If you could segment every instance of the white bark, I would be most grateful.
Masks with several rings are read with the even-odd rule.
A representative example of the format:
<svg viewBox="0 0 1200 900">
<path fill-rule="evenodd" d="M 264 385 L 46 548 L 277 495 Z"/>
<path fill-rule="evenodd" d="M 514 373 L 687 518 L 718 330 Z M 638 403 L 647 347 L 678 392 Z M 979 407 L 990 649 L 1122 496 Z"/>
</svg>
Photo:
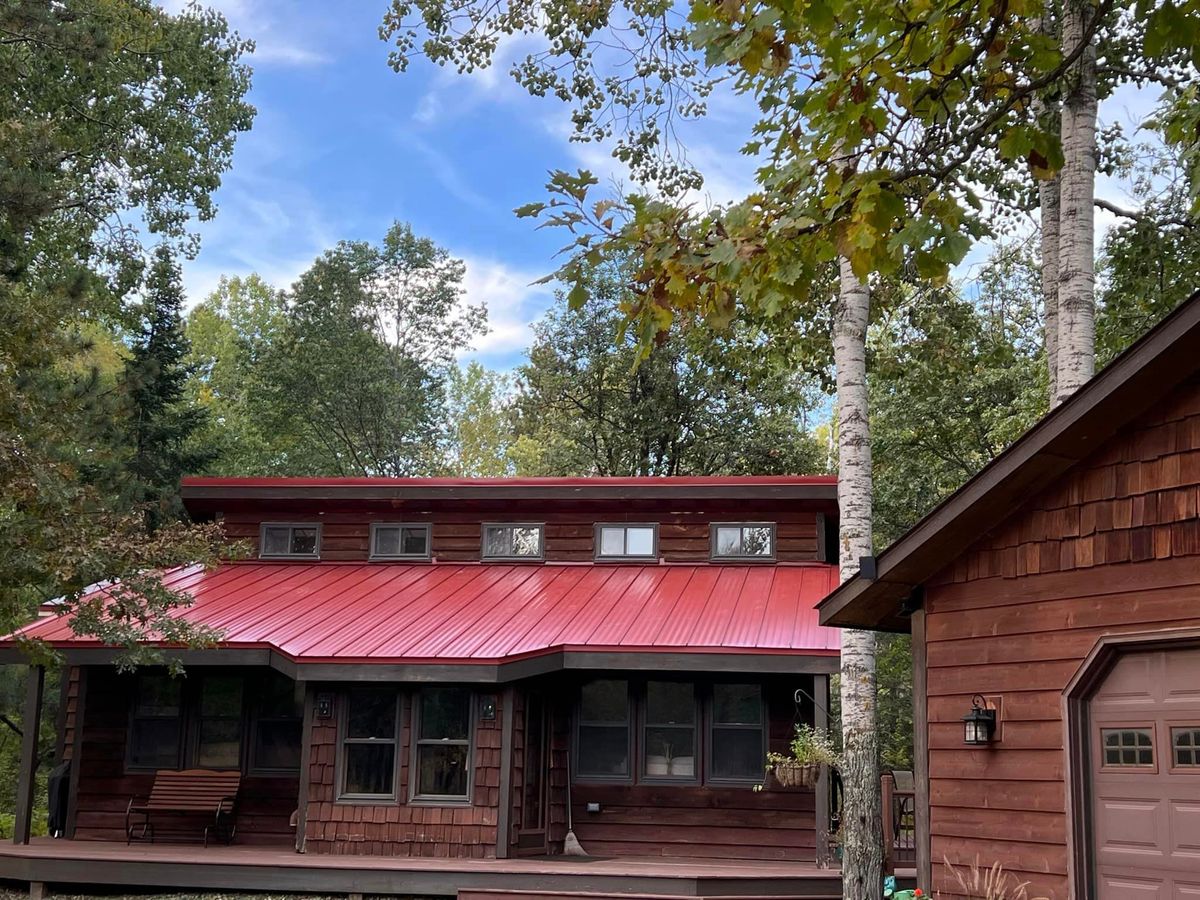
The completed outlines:
<svg viewBox="0 0 1200 900">
<path fill-rule="evenodd" d="M 1059 272 L 1058 259 L 1060 236 L 1059 222 L 1060 208 L 1059 194 L 1060 190 L 1059 177 L 1055 176 L 1053 180 L 1039 182 L 1041 232 L 1041 279 L 1044 313 L 1044 335 L 1049 381 L 1049 395 L 1053 403 L 1058 394 L 1059 334 Z"/>
<path fill-rule="evenodd" d="M 840 689 L 843 741 L 842 778 L 845 791 L 840 829 L 843 842 L 843 895 L 846 900 L 875 900 L 882 895 L 883 845 L 876 723 L 875 641 L 873 632 L 843 630 L 841 634 L 841 668 Z M 869 310 L 869 290 L 855 275 L 846 259 L 840 261 L 839 294 L 833 324 L 833 343 L 837 390 L 838 432 L 838 495 L 840 511 L 840 572 L 843 582 L 857 573 L 860 557 L 872 554 L 872 476 L 867 394 L 865 343 Z"/>
<path fill-rule="evenodd" d="M 1062 109 L 1061 133 L 1064 163 L 1061 173 L 1058 268 L 1058 305 L 1057 388 L 1053 402 L 1061 403 L 1092 377 L 1094 370 L 1095 316 L 1094 277 L 1094 220 L 1093 215 L 1096 151 L 1097 96 L 1095 45 L 1089 41 L 1068 74 Z M 1084 42 L 1091 5 L 1085 0 L 1066 0 L 1063 13 L 1062 44 L 1064 53 L 1070 54 Z"/>
</svg>

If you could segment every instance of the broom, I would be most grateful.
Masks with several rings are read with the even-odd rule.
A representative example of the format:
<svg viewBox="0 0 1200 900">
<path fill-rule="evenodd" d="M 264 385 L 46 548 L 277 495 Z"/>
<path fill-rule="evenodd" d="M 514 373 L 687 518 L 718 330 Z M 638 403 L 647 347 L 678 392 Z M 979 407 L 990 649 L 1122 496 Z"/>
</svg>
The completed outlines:
<svg viewBox="0 0 1200 900">
<path fill-rule="evenodd" d="M 571 792 L 572 783 L 570 765 L 570 756 L 568 753 L 567 764 L 567 804 L 568 830 L 564 838 L 563 847 L 563 854 L 567 856 L 588 856 L 573 831 L 573 826 Z"/>
</svg>

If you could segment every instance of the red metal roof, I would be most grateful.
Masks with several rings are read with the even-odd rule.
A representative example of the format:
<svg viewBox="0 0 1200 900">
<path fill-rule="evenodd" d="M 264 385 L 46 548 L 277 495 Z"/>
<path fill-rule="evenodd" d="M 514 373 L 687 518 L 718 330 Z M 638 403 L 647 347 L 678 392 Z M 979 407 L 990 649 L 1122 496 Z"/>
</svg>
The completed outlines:
<svg viewBox="0 0 1200 900">
<path fill-rule="evenodd" d="M 818 625 L 815 605 L 838 584 L 837 567 L 823 564 L 753 565 L 415 564 L 238 562 L 207 571 L 195 566 L 173 571 L 163 579 L 170 588 L 190 593 L 195 604 L 176 613 L 186 620 L 222 629 L 226 648 L 270 648 L 297 662 L 441 664 L 490 664 L 561 651 L 752 653 L 787 655 L 837 655 L 838 631 Z M 21 633 L 63 648 L 96 647 L 98 642 L 73 635 L 66 616 L 31 623 Z"/>
</svg>

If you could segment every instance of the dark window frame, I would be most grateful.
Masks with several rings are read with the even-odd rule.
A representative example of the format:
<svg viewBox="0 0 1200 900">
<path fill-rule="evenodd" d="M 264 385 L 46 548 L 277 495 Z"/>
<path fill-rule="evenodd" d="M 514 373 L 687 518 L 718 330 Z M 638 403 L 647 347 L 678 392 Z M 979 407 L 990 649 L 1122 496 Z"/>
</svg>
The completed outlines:
<svg viewBox="0 0 1200 900">
<path fill-rule="evenodd" d="M 594 559 L 599 562 L 642 561 L 653 561 L 659 559 L 659 524 L 654 522 L 595 522 L 594 527 Z M 627 552 L 617 555 L 607 555 L 602 553 L 602 531 L 606 528 L 618 528 L 626 530 L 633 528 L 649 528 L 652 532 L 652 548 L 650 554 L 631 554 Z M 626 549 L 628 549 L 628 535 L 623 542 Z"/>
<path fill-rule="evenodd" d="M 403 693 L 399 689 L 376 686 L 357 685 L 341 690 L 338 695 L 337 725 L 335 755 L 335 803 L 346 805 L 378 805 L 398 802 L 400 797 L 399 786 L 401 779 L 401 772 Z M 393 748 L 391 793 L 385 794 L 350 793 L 345 790 L 346 762 L 346 747 L 348 743 L 367 745 L 382 745 L 390 742 L 377 738 L 348 738 L 350 695 L 356 691 L 384 693 L 392 692 L 395 708 L 393 736 L 390 743 Z"/>
<path fill-rule="evenodd" d="M 627 772 L 623 775 L 610 775 L 583 773 L 580 766 L 579 753 L 581 745 L 580 732 L 581 726 L 611 727 L 617 724 L 612 722 L 584 721 L 582 717 L 582 683 L 576 693 L 572 717 L 571 780 L 579 783 L 629 785 L 635 784 L 638 767 L 637 755 L 639 751 L 636 735 L 638 728 L 635 692 L 635 680 L 628 677 L 598 677 L 588 681 L 615 681 L 624 683 L 626 690 L 627 716 L 625 721 Z"/>
<path fill-rule="evenodd" d="M 636 714 L 637 736 L 635 742 L 637 753 L 636 763 L 637 783 L 642 784 L 688 786 L 698 786 L 702 784 L 705 765 L 703 757 L 704 703 L 700 684 L 696 680 L 687 678 L 647 677 L 639 680 L 636 691 L 631 692 Z M 646 772 L 647 729 L 653 727 L 685 727 L 659 723 L 651 724 L 647 719 L 649 687 L 651 682 L 691 685 L 694 713 L 694 718 L 691 727 L 693 734 L 693 772 L 691 776 L 663 775 L 651 775 Z"/>
<path fill-rule="evenodd" d="M 431 684 L 420 686 L 411 693 L 411 731 L 409 769 L 408 800 L 411 805 L 437 807 L 469 807 L 473 805 L 473 797 L 478 720 L 478 694 L 472 687 L 458 684 L 447 685 Z M 452 740 L 421 738 L 421 695 L 426 689 L 460 689 L 467 695 L 468 711 L 468 736 L 466 740 L 456 739 Z M 465 793 L 460 795 L 419 794 L 420 771 L 420 747 L 425 746 L 463 746 L 467 746 L 465 757 L 467 767 Z"/>
<path fill-rule="evenodd" d="M 249 721 L 246 730 L 244 755 L 244 772 L 255 777 L 298 777 L 308 764 L 303 758 L 304 732 L 303 701 L 298 703 L 299 710 L 296 716 L 263 715 L 261 705 L 257 700 L 252 705 L 248 704 Z M 256 754 L 260 724 L 264 722 L 281 723 L 296 721 L 300 727 L 300 743 L 298 747 L 298 765 L 294 768 L 270 767 L 257 765 Z M 305 691 L 304 683 L 293 682 L 293 691 L 298 686 Z"/>
<path fill-rule="evenodd" d="M 494 522 L 481 523 L 480 560 L 516 562 L 540 562 L 545 560 L 545 550 L 546 538 L 544 522 Z M 491 555 L 487 553 L 487 537 L 489 528 L 530 528 L 537 529 L 538 535 L 538 553 L 531 555 Z"/>
<path fill-rule="evenodd" d="M 258 558 L 271 560 L 276 559 L 320 559 L 322 544 L 322 523 L 318 521 L 314 522 L 299 522 L 272 521 L 260 523 Z M 265 552 L 266 540 L 266 533 L 269 528 L 289 528 L 289 548 L 293 542 L 292 532 L 298 528 L 316 528 L 314 549 L 313 553 L 299 553 L 295 552 L 281 553 L 269 553 Z"/>
<path fill-rule="evenodd" d="M 248 738 L 250 731 L 248 697 L 249 680 L 243 673 L 213 672 L 202 672 L 196 680 L 185 685 L 183 707 L 185 719 L 184 726 L 187 743 L 184 755 L 187 767 L 225 771 L 234 771 L 228 767 L 218 768 L 200 763 L 199 756 L 204 722 L 208 720 L 217 721 L 237 721 L 239 734 L 237 771 L 245 773 L 247 769 Z M 240 683 L 240 708 L 237 715 L 203 715 L 203 694 L 205 679 L 210 677 L 238 679 Z"/>
<path fill-rule="evenodd" d="M 709 526 L 710 536 L 710 559 L 714 561 L 735 562 L 753 562 L 772 563 L 777 561 L 778 550 L 777 546 L 778 530 L 776 522 L 754 521 L 722 521 L 720 522 L 711 522 Z M 770 533 L 770 554 L 734 555 L 723 555 L 718 552 L 718 529 L 723 528 L 750 528 L 768 528 Z"/>
<path fill-rule="evenodd" d="M 432 561 L 432 523 L 410 522 L 392 522 L 370 522 L 369 545 L 369 561 Z M 381 528 L 419 529 L 425 532 L 426 548 L 424 554 L 381 554 L 376 552 L 376 533 Z"/>
<path fill-rule="evenodd" d="M 1170 721 L 1166 723 L 1169 740 L 1170 762 L 1168 769 L 1171 773 L 1195 777 L 1200 776 L 1200 723 L 1190 721 Z M 1176 745 L 1176 736 L 1179 731 L 1194 734 L 1194 742 L 1190 745 Z M 1188 750 L 1193 754 L 1194 763 L 1179 763 L 1178 750 Z"/>
<path fill-rule="evenodd" d="M 1112 773 L 1136 773 L 1147 774 L 1159 771 L 1159 735 L 1155 723 L 1147 721 L 1134 723 L 1113 723 L 1109 722 L 1097 723 L 1096 729 L 1100 766 L 1101 771 Z M 1139 732 L 1148 733 L 1150 740 L 1149 746 L 1137 744 L 1128 747 L 1122 743 L 1110 748 L 1105 741 L 1108 732 Z M 1152 761 L 1148 763 L 1137 762 L 1133 763 L 1109 763 L 1107 753 L 1108 749 L 1115 749 L 1119 753 L 1128 750 L 1140 755 L 1141 751 L 1149 749 Z"/>
<path fill-rule="evenodd" d="M 756 730 L 751 726 L 732 723 L 717 723 L 715 716 L 715 695 L 717 686 L 743 684 L 757 687 L 759 695 L 760 723 L 757 728 L 761 736 L 760 751 L 764 770 L 769 746 L 770 719 L 765 687 L 762 682 L 721 680 L 708 682 L 704 714 L 704 784 L 737 787 L 760 784 L 763 780 L 763 771 L 759 771 L 755 775 L 742 778 L 714 775 L 712 769 L 713 757 L 713 732 L 718 729 L 735 730 Z"/>
<path fill-rule="evenodd" d="M 170 674 L 151 671 L 143 671 L 135 674 L 134 688 L 129 699 L 125 735 L 124 769 L 125 773 L 151 773 L 161 770 L 161 766 L 136 764 L 133 759 L 135 722 L 139 719 L 176 719 L 176 748 L 174 770 L 183 770 L 184 760 L 189 753 L 188 702 L 187 684 L 182 677 L 178 678 L 179 684 L 178 710 L 175 716 L 137 716 L 137 708 L 141 684 L 141 679 L 148 677 L 174 678 Z"/>
</svg>

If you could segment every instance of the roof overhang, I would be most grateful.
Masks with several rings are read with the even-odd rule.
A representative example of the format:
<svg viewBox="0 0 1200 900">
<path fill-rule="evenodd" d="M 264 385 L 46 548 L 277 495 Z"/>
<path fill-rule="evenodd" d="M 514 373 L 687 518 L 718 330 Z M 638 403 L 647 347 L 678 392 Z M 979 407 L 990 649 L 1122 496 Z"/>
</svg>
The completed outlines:
<svg viewBox="0 0 1200 900">
<path fill-rule="evenodd" d="M 1073 466 L 1088 457 L 1144 411 L 1200 371 L 1200 296 L 1198 292 L 1118 357 L 1071 398 L 1051 412 L 999 456 L 877 557 L 875 579 L 854 576 L 835 590 L 818 605 L 822 625 L 902 632 L 910 631 L 909 620 L 901 610 L 917 588 L 950 563 L 1035 494 L 1052 484 Z"/>
</svg>

